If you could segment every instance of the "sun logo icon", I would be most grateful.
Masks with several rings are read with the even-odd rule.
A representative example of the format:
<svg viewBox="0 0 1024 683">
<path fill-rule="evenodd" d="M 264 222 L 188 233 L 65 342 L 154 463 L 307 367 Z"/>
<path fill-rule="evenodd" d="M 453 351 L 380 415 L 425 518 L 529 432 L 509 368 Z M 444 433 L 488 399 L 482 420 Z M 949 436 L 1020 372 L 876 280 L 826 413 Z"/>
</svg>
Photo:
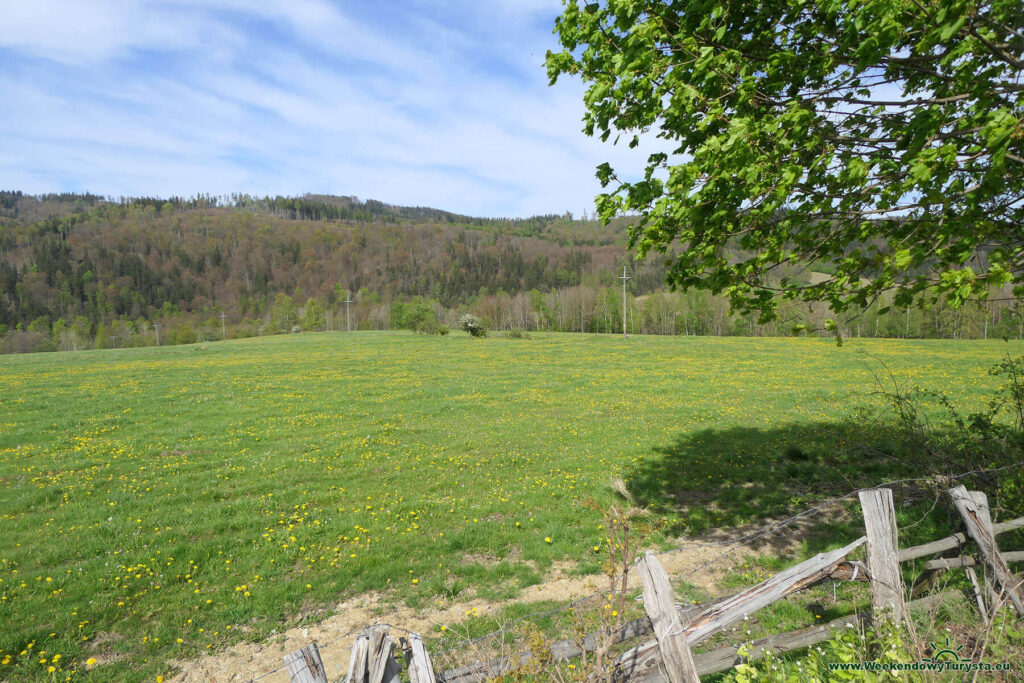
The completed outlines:
<svg viewBox="0 0 1024 683">
<path fill-rule="evenodd" d="M 949 636 L 946 636 L 944 647 L 940 649 L 933 643 L 929 642 L 928 646 L 932 651 L 932 657 L 921 660 L 924 662 L 937 662 L 948 661 L 959 662 L 970 661 L 970 659 L 961 658 L 959 653 L 963 649 L 964 645 L 958 645 L 954 648 Z"/>
</svg>

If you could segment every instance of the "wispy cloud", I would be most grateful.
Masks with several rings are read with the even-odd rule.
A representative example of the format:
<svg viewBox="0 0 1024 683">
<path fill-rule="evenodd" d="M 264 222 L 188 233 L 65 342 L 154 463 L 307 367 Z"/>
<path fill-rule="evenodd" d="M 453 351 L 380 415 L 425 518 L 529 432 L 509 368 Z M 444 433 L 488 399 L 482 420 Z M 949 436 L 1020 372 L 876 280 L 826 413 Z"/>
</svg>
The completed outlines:
<svg viewBox="0 0 1024 683">
<path fill-rule="evenodd" d="M 152 0 L 127 4 L 116 0 L 12 0 L 0 25 L 0 91 L 5 94 L 0 116 L 0 186 L 30 191 L 84 190 L 117 196 L 239 192 L 296 194 L 306 192 L 353 194 L 395 203 L 428 205 L 485 216 L 591 210 L 598 188 L 593 166 L 607 158 L 636 169 L 643 155 L 602 145 L 581 135 L 582 88 L 569 82 L 549 89 L 543 66 L 544 51 L 556 47 L 550 29 L 561 4 L 556 0 L 496 0 L 492 2 L 406 0 L 392 3 L 331 3 L 324 0 Z"/>
</svg>

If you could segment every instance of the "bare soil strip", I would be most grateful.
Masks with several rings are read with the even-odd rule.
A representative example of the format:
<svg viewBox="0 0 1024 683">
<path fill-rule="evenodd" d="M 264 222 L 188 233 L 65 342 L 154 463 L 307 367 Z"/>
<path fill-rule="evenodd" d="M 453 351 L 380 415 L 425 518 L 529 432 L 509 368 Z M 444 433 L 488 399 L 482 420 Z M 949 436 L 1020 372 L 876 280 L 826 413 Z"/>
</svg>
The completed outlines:
<svg viewBox="0 0 1024 683">
<path fill-rule="evenodd" d="M 570 602 L 605 587 L 605 579 L 600 576 L 571 577 L 566 574 L 571 565 L 556 567 L 545 582 L 526 588 L 513 600 L 497 603 L 476 599 L 456 603 L 438 604 L 431 608 L 413 610 L 382 593 L 372 593 L 351 598 L 336 605 L 331 616 L 313 626 L 292 628 L 268 641 L 260 643 L 240 643 L 222 652 L 194 660 L 175 661 L 180 670 L 171 683 L 228 683 L 259 679 L 261 683 L 289 683 L 287 674 L 282 668 L 284 655 L 301 648 L 313 641 L 317 642 L 329 679 L 336 680 L 345 675 L 353 637 L 344 635 L 376 623 L 387 623 L 429 636 L 437 626 L 459 624 L 474 607 L 481 616 L 513 603 L 530 603 L 544 601 Z M 778 537 L 769 548 L 764 537 L 747 544 L 725 545 L 708 545 L 709 541 L 729 540 L 723 533 L 723 537 L 680 542 L 674 550 L 659 555 L 659 559 L 671 577 L 679 577 L 691 584 L 714 593 L 717 581 L 744 557 L 769 551 L 776 555 L 784 549 L 778 545 Z M 803 535 L 791 528 L 786 550 Z M 730 529 L 729 536 L 737 538 L 744 536 L 744 529 Z M 630 586 L 639 585 L 639 579 L 631 574 Z"/>
</svg>

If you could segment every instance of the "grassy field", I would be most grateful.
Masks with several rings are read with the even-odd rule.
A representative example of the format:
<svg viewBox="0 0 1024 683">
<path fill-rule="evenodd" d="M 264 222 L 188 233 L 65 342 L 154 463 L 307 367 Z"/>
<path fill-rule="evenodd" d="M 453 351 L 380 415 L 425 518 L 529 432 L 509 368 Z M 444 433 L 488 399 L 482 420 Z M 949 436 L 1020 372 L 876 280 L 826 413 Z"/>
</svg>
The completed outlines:
<svg viewBox="0 0 1024 683">
<path fill-rule="evenodd" d="M 985 371 L 1004 356 L 1024 351 L 1020 343 L 852 340 L 842 347 L 820 339 L 683 338 L 537 334 L 525 339 L 414 336 L 408 333 L 336 333 L 287 336 L 179 347 L 3 357 L 0 365 L 0 679 L 150 680 L 171 670 L 168 660 L 196 656 L 241 638 L 256 638 L 350 594 L 385 589 L 412 605 L 467 592 L 499 599 L 540 580 L 553 561 L 570 559 L 586 570 L 601 552 L 600 514 L 582 503 L 612 501 L 608 481 L 616 475 L 663 520 L 662 535 L 689 534 L 800 509 L 820 497 L 901 474 L 888 461 L 868 462 L 849 448 L 859 440 L 880 437 L 856 421 L 881 404 L 876 377 L 886 365 L 897 382 L 944 391 L 961 409 L 980 408 L 998 381 Z"/>
</svg>

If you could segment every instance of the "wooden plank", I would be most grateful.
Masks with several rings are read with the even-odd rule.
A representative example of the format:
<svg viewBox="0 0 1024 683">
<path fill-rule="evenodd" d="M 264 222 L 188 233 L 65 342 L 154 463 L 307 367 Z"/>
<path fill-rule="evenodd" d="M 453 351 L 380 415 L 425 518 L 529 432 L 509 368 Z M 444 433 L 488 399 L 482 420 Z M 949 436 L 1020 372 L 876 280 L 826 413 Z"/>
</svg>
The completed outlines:
<svg viewBox="0 0 1024 683">
<path fill-rule="evenodd" d="M 415 633 L 409 635 L 409 641 L 412 655 L 408 667 L 410 683 L 435 683 L 436 679 L 432 663 L 423 643 L 421 636 Z"/>
<path fill-rule="evenodd" d="M 380 625 L 375 625 L 370 627 L 367 633 L 369 638 L 367 660 L 368 679 L 379 656 L 379 652 L 382 646 L 384 638 L 387 632 L 387 627 Z"/>
<path fill-rule="evenodd" d="M 985 493 L 978 491 L 968 492 L 965 487 L 959 486 L 950 490 L 950 494 L 967 527 L 967 532 L 977 544 L 982 555 L 992 570 L 993 577 L 999 588 L 1001 593 L 1015 608 L 1019 616 L 1024 616 L 1024 597 L 1022 597 L 1019 584 L 1011 573 L 997 545 Z"/>
<path fill-rule="evenodd" d="M 945 570 L 939 569 L 931 569 L 926 567 L 916 578 L 910 589 L 910 599 L 915 599 L 923 595 L 934 588 L 939 576 Z M 947 559 L 955 556 L 959 553 L 959 549 L 956 548 L 941 552 L 935 560 Z"/>
<path fill-rule="evenodd" d="M 369 640 L 369 635 L 362 633 L 355 637 L 353 644 L 348 671 L 346 679 L 347 683 L 366 683 L 368 673 L 367 669 Z"/>
<path fill-rule="evenodd" d="M 790 594 L 800 590 L 824 578 L 851 552 L 867 541 L 864 536 L 842 548 L 819 554 L 781 572 L 761 583 L 737 594 L 704 611 L 689 622 L 684 628 L 688 644 L 692 647 L 707 638 L 741 620 L 745 616 L 755 612 Z"/>
<path fill-rule="evenodd" d="M 368 666 L 368 683 L 399 683 L 400 667 L 394 657 L 394 641 L 391 636 L 387 634 L 387 627 L 375 627 L 371 633 Z M 376 648 L 372 647 L 376 643 Z"/>
<path fill-rule="evenodd" d="M 952 558 L 945 558 L 930 560 L 925 563 L 924 568 L 927 570 L 937 570 L 963 568 L 976 566 L 978 564 L 976 559 L 970 556 L 960 556 Z M 1010 551 L 1002 553 L 1003 559 L 1008 562 L 1024 562 L 1024 551 Z"/>
<path fill-rule="evenodd" d="M 757 659 L 763 656 L 769 649 L 778 654 L 807 648 L 831 638 L 834 630 L 852 625 L 857 626 L 861 624 L 862 616 L 854 614 L 841 617 L 825 624 L 821 624 L 808 628 L 770 636 L 755 640 L 748 644 L 748 659 Z M 737 653 L 739 645 L 731 645 L 694 656 L 699 676 L 706 676 L 731 669 L 744 660 Z M 963 594 L 955 589 L 941 593 L 937 593 L 906 604 L 907 610 L 914 611 L 931 608 L 953 599 L 963 599 Z M 626 680 L 649 683 L 661 683 L 665 681 L 664 676 L 657 668 L 657 656 L 648 657 L 648 668 L 628 679 L 616 676 L 613 680 L 620 682 Z"/>
<path fill-rule="evenodd" d="M 899 550 L 898 556 L 900 563 L 950 550 L 960 548 L 966 543 L 967 537 L 962 532 L 945 538 L 928 543 Z M 1017 529 L 1024 528 L 1024 516 L 993 525 L 993 533 L 996 535 Z"/>
<path fill-rule="evenodd" d="M 687 644 L 675 605 L 674 595 L 665 570 L 652 552 L 648 551 L 637 563 L 637 568 L 642 584 L 644 608 L 650 619 L 656 635 L 663 664 L 671 683 L 699 683 L 692 654 Z"/>
<path fill-rule="evenodd" d="M 780 573 L 760 584 L 728 598 L 702 612 L 683 628 L 689 646 L 693 647 L 712 635 L 730 626 L 744 617 L 828 575 L 850 552 L 864 543 L 866 539 L 862 537 L 845 547 L 813 557 Z M 658 658 L 658 641 L 649 641 L 626 651 L 616 661 L 616 680 L 630 680 L 652 666 L 651 657 Z"/>
<path fill-rule="evenodd" d="M 965 572 L 971 582 L 973 591 L 983 624 L 988 624 L 990 619 L 988 610 L 985 603 L 982 593 L 981 586 L 973 567 L 966 567 Z"/>
<path fill-rule="evenodd" d="M 892 490 L 883 488 L 860 491 L 859 496 L 864 517 L 867 536 L 867 562 L 871 575 L 871 598 L 873 618 L 878 620 L 875 625 L 885 620 L 890 620 L 899 625 L 905 619 L 903 579 L 897 556 L 898 549 L 897 532 Z"/>
<path fill-rule="evenodd" d="M 290 678 L 291 683 L 329 683 L 327 678 L 316 643 L 312 643 L 300 649 L 285 656 L 284 663 Z"/>
</svg>

